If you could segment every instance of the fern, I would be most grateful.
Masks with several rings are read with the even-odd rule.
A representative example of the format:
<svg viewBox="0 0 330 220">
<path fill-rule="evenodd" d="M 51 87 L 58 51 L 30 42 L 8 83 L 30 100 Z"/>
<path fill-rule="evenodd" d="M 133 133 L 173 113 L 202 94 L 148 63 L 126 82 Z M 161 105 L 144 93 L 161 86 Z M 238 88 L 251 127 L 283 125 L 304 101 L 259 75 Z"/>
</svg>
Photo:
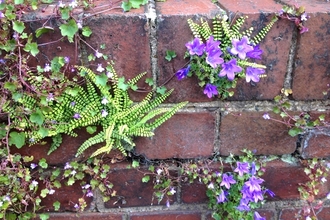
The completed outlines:
<svg viewBox="0 0 330 220">
<path fill-rule="evenodd" d="M 30 145 L 40 142 L 44 137 L 52 137 L 52 143 L 48 153 L 49 154 L 56 150 L 62 143 L 62 134 L 70 135 L 76 138 L 77 134 L 74 131 L 79 128 L 90 126 L 100 126 L 102 130 L 85 141 L 77 150 L 76 157 L 82 154 L 89 148 L 97 144 L 104 143 L 104 145 L 96 150 L 91 156 L 96 156 L 104 153 L 108 153 L 113 149 L 117 149 L 125 155 L 127 150 L 132 150 L 135 145 L 133 140 L 135 136 L 149 137 L 154 134 L 153 130 L 168 119 L 179 110 L 179 106 L 182 107 L 187 103 L 181 103 L 171 108 L 158 108 L 173 91 L 171 90 L 162 95 L 159 95 L 153 99 L 153 93 L 148 93 L 144 99 L 139 103 L 135 103 L 131 100 L 127 91 L 118 87 L 119 79 L 113 67 L 110 64 L 107 68 L 113 75 L 111 82 L 99 83 L 97 75 L 91 70 L 85 67 L 76 66 L 81 75 L 85 77 L 86 85 L 80 85 L 71 83 L 56 99 L 46 107 L 41 105 L 40 97 L 29 94 L 25 94 L 16 102 L 10 102 L 6 103 L 2 106 L 2 110 L 10 114 L 13 119 L 12 128 L 22 130 L 27 140 L 30 140 Z M 32 119 L 40 124 L 32 123 L 29 119 L 29 115 L 36 109 L 43 109 L 39 120 L 36 118 Z M 124 83 L 131 87 L 135 86 L 138 82 L 147 73 L 141 73 L 129 81 Z M 16 118 L 12 116 L 17 116 L 20 112 L 21 116 Z"/>
</svg>

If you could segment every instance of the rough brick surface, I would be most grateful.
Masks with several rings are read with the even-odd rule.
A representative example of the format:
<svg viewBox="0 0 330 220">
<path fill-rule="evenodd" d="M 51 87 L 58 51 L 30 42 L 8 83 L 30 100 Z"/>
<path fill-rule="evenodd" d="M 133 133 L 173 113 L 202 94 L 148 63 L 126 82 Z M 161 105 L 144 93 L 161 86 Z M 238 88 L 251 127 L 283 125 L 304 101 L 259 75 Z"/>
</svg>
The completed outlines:
<svg viewBox="0 0 330 220">
<path fill-rule="evenodd" d="M 298 209 L 295 209 L 289 208 L 281 211 L 279 216 L 279 220 L 285 220 L 296 219 L 295 216 L 302 210 Z M 330 207 L 325 207 L 318 213 L 319 210 L 316 210 L 317 214 L 317 219 L 320 220 L 328 220 L 330 215 Z M 309 216 L 312 217 L 312 216 L 313 215 Z"/>
<path fill-rule="evenodd" d="M 127 163 L 118 163 L 112 166 L 109 175 L 109 181 L 114 185 L 113 190 L 117 192 L 115 197 L 114 197 L 109 201 L 104 204 L 106 208 L 128 207 L 143 206 L 149 206 L 153 204 L 157 204 L 157 199 L 153 200 L 153 183 L 152 179 L 147 183 L 143 183 L 142 179 L 146 173 L 148 173 L 147 168 L 135 169 L 131 169 L 127 167 L 131 165 Z M 172 202 L 176 201 L 174 196 L 169 196 L 169 200 Z M 166 202 L 165 198 L 161 203 L 163 206 Z"/>
<path fill-rule="evenodd" d="M 206 187 L 203 183 L 199 183 L 198 181 L 193 182 L 195 183 L 189 184 L 190 183 L 184 184 L 182 186 L 181 192 L 182 202 L 185 203 L 206 203 L 208 202 L 208 198 L 206 194 Z"/>
<path fill-rule="evenodd" d="M 131 220 L 156 220 L 154 219 L 161 220 L 174 220 L 172 219 L 181 220 L 200 220 L 201 218 L 201 214 L 199 213 L 191 212 L 187 211 L 175 212 L 170 211 L 166 212 L 148 213 L 132 213 L 130 219 Z"/>
<path fill-rule="evenodd" d="M 186 50 L 185 44 L 193 39 L 193 37 L 186 19 L 191 18 L 196 21 L 201 17 L 212 18 L 221 11 L 218 8 L 208 0 L 179 0 L 181 1 L 167 0 L 169 1 L 156 3 L 156 8 L 158 16 L 157 37 L 158 35 L 158 45 L 157 49 L 158 53 L 158 61 L 159 71 L 158 84 L 161 85 L 174 75 L 176 71 L 184 67 L 188 60 L 184 60 L 183 57 Z M 210 101 L 203 93 L 203 90 L 198 84 L 196 77 L 188 78 L 178 81 L 175 76 L 174 76 L 166 86 L 175 89 L 168 101 L 173 102 L 186 101 L 197 102 Z M 169 62 L 165 59 L 167 49 L 176 51 L 177 56 L 173 61 Z M 184 13 L 182 10 L 184 7 Z"/>
<path fill-rule="evenodd" d="M 329 24 L 329 18 L 330 5 L 323 1 L 311 1 L 302 0 L 298 1 L 283 1 L 292 4 L 296 4 L 305 6 L 307 12 L 309 13 L 310 17 L 305 24 L 309 29 L 309 31 L 298 38 L 293 77 L 293 97 L 298 100 L 306 100 L 325 99 L 329 98 L 329 94 L 324 93 L 329 89 L 328 85 L 330 81 L 329 75 L 330 71 L 328 48 L 330 41 L 328 37 L 330 33 Z"/>
<path fill-rule="evenodd" d="M 257 155 L 275 155 L 290 154 L 294 152 L 296 148 L 296 139 L 289 136 L 287 126 L 274 122 L 270 120 L 266 120 L 262 118 L 263 113 L 259 112 L 232 112 L 234 113 L 222 116 L 220 130 L 220 155 L 229 155 L 230 153 L 237 154 L 241 154 L 241 150 L 245 148 L 256 152 Z M 271 117 L 277 118 L 277 115 L 270 114 Z"/>
<path fill-rule="evenodd" d="M 74 206 L 75 204 L 79 204 L 79 198 L 83 198 L 84 194 L 81 189 L 80 182 L 76 182 L 71 186 L 67 186 L 63 184 L 62 185 L 59 189 L 55 188 L 55 193 L 51 195 L 47 195 L 47 197 L 42 199 L 41 206 L 45 206 L 44 207 L 41 211 L 45 212 L 54 211 L 54 208 L 53 203 L 57 201 L 59 201 L 61 205 L 59 210 L 60 212 L 67 211 L 76 211 L 76 207 L 75 209 Z M 85 200 L 87 204 L 87 209 L 89 208 L 91 203 L 93 199 L 92 197 L 84 197 Z"/>
<path fill-rule="evenodd" d="M 155 130 L 155 136 L 148 139 L 146 138 L 141 138 L 137 139 L 136 152 L 145 156 L 150 159 L 184 158 L 205 157 L 209 157 L 212 155 L 215 138 L 214 123 L 215 125 L 215 113 L 178 113 L 168 120 L 160 127 Z"/>
<path fill-rule="evenodd" d="M 289 22 L 278 21 L 273 27 L 264 40 L 260 43 L 260 47 L 263 51 L 262 60 L 256 62 L 267 66 L 266 73 L 267 77 L 262 79 L 257 83 L 247 83 L 243 80 L 239 81 L 234 95 L 230 100 L 249 100 L 253 99 L 262 100 L 271 100 L 278 94 L 284 83 L 284 79 L 286 72 L 290 46 L 292 37 L 293 27 Z M 219 1 L 220 6 L 232 15 L 232 16 L 238 12 L 238 15 L 249 16 L 243 29 L 253 26 L 255 30 L 252 35 L 253 36 L 270 22 L 275 12 L 280 11 L 281 5 L 272 0 L 261 1 L 261 0 L 247 2 L 243 0 L 237 0 L 233 1 L 229 0 Z"/>
<path fill-rule="evenodd" d="M 61 214 L 55 213 L 51 213 L 50 215 L 50 219 L 62 220 L 92 220 L 90 219 L 97 220 L 105 220 L 103 219 L 110 220 L 122 220 L 122 216 L 121 214 L 105 213 L 59 213 Z"/>
</svg>

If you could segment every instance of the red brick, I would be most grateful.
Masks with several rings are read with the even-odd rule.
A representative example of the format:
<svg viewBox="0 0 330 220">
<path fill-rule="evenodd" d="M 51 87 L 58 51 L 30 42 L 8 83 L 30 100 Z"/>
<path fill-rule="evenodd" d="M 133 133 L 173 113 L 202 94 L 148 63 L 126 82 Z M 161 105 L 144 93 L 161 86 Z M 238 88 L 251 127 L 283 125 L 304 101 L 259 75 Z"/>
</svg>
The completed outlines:
<svg viewBox="0 0 330 220">
<path fill-rule="evenodd" d="M 184 67 L 184 66 L 188 60 L 184 60 L 183 57 L 186 50 L 185 44 L 194 38 L 187 23 L 187 19 L 191 18 L 196 21 L 202 17 L 210 19 L 220 12 L 217 6 L 210 1 L 206 0 L 168 0 L 164 2 L 156 2 L 156 10 L 158 14 L 157 28 L 158 42 L 157 48 L 158 52 L 158 61 L 159 71 L 158 84 L 162 84 L 174 75 L 176 71 Z M 201 102 L 210 101 L 203 93 L 203 89 L 199 87 L 197 77 L 188 78 L 178 81 L 175 76 L 165 85 L 169 88 L 175 88 L 174 92 L 168 100 L 170 102 L 188 101 L 195 102 Z M 178 56 L 170 62 L 165 59 L 167 49 L 168 50 L 174 50 Z M 184 13 L 182 10 L 184 7 Z"/>
<path fill-rule="evenodd" d="M 101 213 L 94 212 L 90 213 L 50 213 L 50 219 L 63 220 L 77 220 L 75 219 L 84 220 L 92 220 L 90 219 L 97 220 L 105 220 L 103 219 L 110 220 L 122 220 L 122 216 L 121 214 L 107 213 Z"/>
<path fill-rule="evenodd" d="M 241 149 L 248 149 L 256 152 L 257 155 L 273 155 L 292 154 L 296 149 L 296 139 L 288 135 L 288 128 L 284 125 L 270 120 L 266 120 L 262 118 L 263 113 L 259 112 L 235 112 L 222 117 L 220 129 L 220 155 L 229 155 L 230 153 L 237 154 L 242 154 Z M 274 114 L 269 114 L 273 118 L 279 119 L 279 116 Z"/>
<path fill-rule="evenodd" d="M 194 181 L 194 183 L 187 183 L 182 185 L 181 192 L 181 198 L 183 203 L 206 203 L 208 202 L 208 198 L 206 194 L 206 188 L 205 184 L 201 183 L 197 181 Z"/>
<path fill-rule="evenodd" d="M 98 16 L 87 19 L 85 25 L 89 26 L 93 32 L 91 36 L 85 40 L 94 48 L 97 49 L 105 55 L 107 55 L 109 59 L 115 62 L 114 68 L 119 76 L 125 76 L 126 79 L 131 79 L 138 74 L 142 72 L 148 72 L 148 77 L 151 77 L 151 64 L 150 55 L 149 32 L 147 23 L 147 19 L 144 13 L 144 9 L 143 7 L 139 9 L 124 13 L 117 10 L 110 11 L 107 13 L 102 13 L 102 16 Z M 135 100 L 140 100 L 145 97 L 145 93 L 131 93 Z M 98 63 L 102 63 L 104 68 L 107 62 L 102 59 L 96 59 L 94 68 L 95 70 Z M 140 87 L 149 89 L 142 79 L 138 86 Z M 102 3 L 98 3 L 100 7 L 103 4 L 108 5 L 109 1 L 105 1 Z M 87 48 L 87 55 L 95 52 L 88 48 Z M 105 50 L 100 49 L 100 44 L 105 44 Z"/>
<path fill-rule="evenodd" d="M 275 219 L 275 210 L 271 210 L 262 209 L 258 210 L 257 210 L 260 215 L 266 219 L 269 220 Z M 212 213 L 210 213 L 206 216 L 206 220 L 214 220 L 214 218 L 212 218 Z"/>
<path fill-rule="evenodd" d="M 301 156 L 305 159 L 318 157 L 316 158 L 325 158 L 330 156 L 330 149 L 328 148 L 330 141 L 330 134 L 329 129 L 325 127 L 325 128 L 321 126 L 312 130 L 310 130 L 305 134 L 303 136 L 301 142 L 301 147 L 300 152 Z M 320 115 L 324 115 L 325 117 L 325 122 L 329 121 L 330 117 L 330 113 L 328 112 L 309 112 L 310 117 L 311 115 L 310 121 L 314 121 L 318 119 Z"/>
<path fill-rule="evenodd" d="M 211 156 L 213 152 L 213 146 L 215 139 L 214 125 L 215 123 L 215 113 L 178 113 L 167 121 L 165 123 L 155 130 L 155 136 L 148 139 L 146 138 L 138 138 L 136 141 L 136 152 L 145 156 L 150 159 L 182 158 L 207 157 Z"/>
<path fill-rule="evenodd" d="M 330 41 L 329 37 L 326 37 L 330 34 L 329 23 L 329 15 L 330 5 L 325 3 L 327 2 L 302 0 L 296 1 L 290 0 L 292 1 L 285 0 L 284 3 L 295 4 L 301 6 L 305 6 L 306 11 L 311 17 L 305 22 L 305 26 L 309 28 L 309 31 L 299 36 L 297 44 L 297 49 L 293 77 L 293 98 L 297 100 L 304 100 L 327 99 L 330 97 L 328 92 L 326 95 L 322 93 L 325 92 L 330 88 L 326 85 L 330 83 L 329 76 L 330 72 L 328 48 Z"/>
<path fill-rule="evenodd" d="M 301 155 L 304 159 L 313 158 L 326 158 L 330 156 L 330 151 L 329 147 L 330 141 L 330 132 L 314 130 L 315 131 L 310 131 L 309 133 L 304 135 L 301 145 L 302 145 L 301 154 Z"/>
<path fill-rule="evenodd" d="M 283 85 L 286 72 L 292 36 L 292 32 L 294 31 L 293 25 L 288 22 L 280 19 L 273 27 L 270 32 L 266 35 L 265 39 L 260 44 L 260 48 L 263 50 L 262 59 L 263 60 L 256 62 L 267 66 L 266 72 L 267 76 L 266 78 L 262 78 L 259 83 L 247 83 L 244 79 L 239 81 L 235 90 L 235 95 L 229 100 L 266 100 L 273 99 L 279 92 Z M 219 2 L 220 6 L 226 10 L 230 14 L 234 14 L 238 13 L 238 15 L 248 16 L 246 23 L 242 29 L 251 27 L 254 27 L 254 31 L 253 36 L 270 22 L 275 13 L 281 9 L 281 5 L 276 3 L 274 0 L 256 0 L 247 2 L 243 0 L 221 0 Z"/>
<path fill-rule="evenodd" d="M 40 211 L 45 212 L 54 211 L 53 203 L 57 201 L 59 201 L 61 205 L 60 206 L 59 212 L 68 211 L 77 211 L 74 207 L 75 204 L 79 204 L 78 200 L 84 196 L 84 193 L 83 193 L 79 182 L 75 182 L 72 186 L 67 186 L 62 183 L 62 185 L 59 189 L 55 188 L 55 193 L 52 195 L 47 195 L 47 197 L 43 198 L 41 203 L 42 204 L 40 205 L 45 207 Z M 90 206 L 91 201 L 92 203 L 93 198 L 91 197 L 84 197 L 85 200 L 87 204 L 87 210 Z"/>
<path fill-rule="evenodd" d="M 304 171 L 304 166 L 299 164 L 295 165 L 291 165 L 287 163 L 280 161 L 274 161 L 267 163 L 266 170 L 265 174 L 261 177 L 265 180 L 264 185 L 269 189 L 275 193 L 275 198 L 267 198 L 270 200 L 280 200 L 299 199 L 300 197 L 298 190 L 299 184 L 305 184 L 309 180 Z M 326 182 L 323 186 L 319 187 L 320 192 L 317 198 L 322 198 L 328 193 L 330 184 Z"/>
<path fill-rule="evenodd" d="M 185 211 L 177 211 L 175 212 L 171 211 L 167 211 L 169 212 L 145 213 L 132 213 L 130 219 L 131 220 L 174 220 L 172 219 L 179 220 L 199 220 L 201 219 L 201 215 L 200 213 Z"/>
<path fill-rule="evenodd" d="M 296 219 L 295 217 L 297 213 L 301 210 L 299 209 L 295 209 L 292 208 L 288 209 L 284 209 L 280 212 L 279 219 L 280 220 L 287 220 Z M 320 220 L 328 220 L 330 215 L 330 207 L 324 207 L 317 215 L 317 219 Z M 314 216 L 311 213 L 310 217 Z M 320 210 L 314 210 L 317 212 Z"/>
<path fill-rule="evenodd" d="M 148 172 L 147 168 L 140 168 L 139 170 L 127 167 L 131 165 L 127 163 L 118 163 L 111 166 L 109 177 L 109 181 L 114 185 L 113 190 L 116 191 L 116 197 L 112 197 L 111 200 L 105 203 L 105 208 L 124 207 L 149 206 L 153 204 L 157 205 L 157 199 L 153 199 L 153 185 L 152 176 L 148 183 L 143 183 L 142 179 L 145 173 L 149 173 Z M 174 196 L 169 196 L 171 203 L 176 201 Z M 166 202 L 166 197 L 159 203 L 164 206 Z"/>
</svg>

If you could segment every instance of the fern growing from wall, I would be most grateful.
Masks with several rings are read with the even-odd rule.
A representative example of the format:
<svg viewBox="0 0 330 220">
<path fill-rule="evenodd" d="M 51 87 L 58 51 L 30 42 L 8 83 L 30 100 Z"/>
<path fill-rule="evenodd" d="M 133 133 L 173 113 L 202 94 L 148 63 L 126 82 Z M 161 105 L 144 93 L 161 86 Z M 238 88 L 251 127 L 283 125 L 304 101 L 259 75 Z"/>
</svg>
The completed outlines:
<svg viewBox="0 0 330 220">
<path fill-rule="evenodd" d="M 8 102 L 3 105 L 2 110 L 10 115 L 11 121 L 11 136 L 19 135 L 27 144 L 32 145 L 40 142 L 47 137 L 51 137 L 53 141 L 49 150 L 48 154 L 54 151 L 61 146 L 63 133 L 77 138 L 75 130 L 79 128 L 87 128 L 93 126 L 99 127 L 100 131 L 95 134 L 84 142 L 77 151 L 76 156 L 81 155 L 85 150 L 94 145 L 104 143 L 104 145 L 96 150 L 91 156 L 96 156 L 103 153 L 108 153 L 113 149 L 117 148 L 124 154 L 128 151 L 132 150 L 135 145 L 133 137 L 149 137 L 154 135 L 154 130 L 177 112 L 181 108 L 187 104 L 187 102 L 182 102 L 177 104 L 170 108 L 159 107 L 172 92 L 171 90 L 163 94 L 158 94 L 155 98 L 153 92 L 148 93 L 144 99 L 138 103 L 134 103 L 130 98 L 127 89 L 134 86 L 146 73 L 141 73 L 134 78 L 126 82 L 122 78 L 118 78 L 113 66 L 109 65 L 107 68 L 112 74 L 111 81 L 105 80 L 88 68 L 80 66 L 76 66 L 79 74 L 85 78 L 86 85 L 72 84 L 65 89 L 63 93 L 54 100 L 49 102 L 47 106 L 42 105 L 38 96 L 29 94 L 24 94 L 15 102 Z M 20 148 L 23 145 L 13 141 L 13 144 Z"/>
</svg>

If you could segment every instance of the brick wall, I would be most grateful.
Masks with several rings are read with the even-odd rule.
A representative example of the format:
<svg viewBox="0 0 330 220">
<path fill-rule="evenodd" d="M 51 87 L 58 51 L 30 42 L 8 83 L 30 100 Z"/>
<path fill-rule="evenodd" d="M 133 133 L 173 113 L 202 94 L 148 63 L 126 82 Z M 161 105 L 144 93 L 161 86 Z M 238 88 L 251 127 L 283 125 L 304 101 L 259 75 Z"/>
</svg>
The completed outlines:
<svg viewBox="0 0 330 220">
<path fill-rule="evenodd" d="M 174 92 L 168 100 L 168 105 L 185 100 L 191 101 L 188 106 L 156 130 L 154 137 L 137 139 L 136 154 L 145 156 L 148 160 L 175 158 L 183 159 L 211 157 L 215 153 L 225 156 L 230 153 L 239 154 L 241 149 L 245 148 L 256 151 L 257 155 L 282 155 L 293 154 L 306 159 L 314 157 L 325 158 L 330 156 L 330 132 L 318 131 L 307 135 L 301 139 L 290 137 L 285 126 L 263 119 L 262 114 L 271 110 L 273 106 L 272 99 L 280 93 L 281 88 L 293 89 L 293 94 L 290 101 L 294 107 L 293 111 L 309 111 L 315 115 L 326 112 L 329 116 L 330 107 L 329 96 L 322 93 L 328 89 L 330 69 L 329 55 L 330 35 L 330 2 L 317 0 L 282 0 L 220 0 L 216 5 L 209 0 L 166 0 L 166 2 L 151 2 L 146 6 L 124 14 L 118 9 L 85 20 L 94 33 L 87 41 L 91 46 L 98 47 L 100 43 L 105 43 L 109 57 L 115 61 L 115 67 L 119 74 L 130 78 L 136 74 L 145 71 L 161 85 L 185 64 L 186 60 L 182 58 L 186 49 L 184 44 L 192 38 L 186 19 L 211 18 L 220 12 L 220 7 L 232 15 L 238 12 L 249 16 L 246 23 L 260 29 L 264 23 L 270 21 L 273 12 L 280 11 L 282 3 L 304 5 L 311 18 L 307 22 L 310 31 L 301 36 L 297 34 L 294 25 L 286 21 L 278 21 L 260 46 L 264 52 L 262 62 L 267 65 L 267 78 L 262 79 L 257 85 L 251 85 L 244 82 L 239 83 L 233 97 L 226 101 L 207 98 L 197 84 L 197 79 L 193 77 L 179 82 L 174 78 L 166 84 L 167 88 L 175 88 Z M 47 210 L 52 211 L 52 203 L 57 200 L 61 201 L 61 213 L 51 213 L 51 219 L 62 219 L 165 220 L 179 219 L 184 220 L 212 219 L 206 204 L 205 186 L 198 183 L 182 185 L 172 199 L 170 209 L 163 205 L 152 204 L 152 183 L 141 183 L 143 174 L 137 170 L 127 168 L 127 163 L 111 164 L 110 178 L 119 197 L 104 203 L 96 191 L 94 198 L 87 201 L 88 207 L 86 212 L 77 214 L 73 213 L 73 204 L 81 195 L 80 187 L 75 186 L 62 188 L 44 202 Z M 264 178 L 267 187 L 275 192 L 276 196 L 261 209 L 260 213 L 270 219 L 292 220 L 300 206 L 298 184 L 307 180 L 300 163 L 286 163 L 280 160 L 269 162 Z M 82 142 L 82 138 L 75 139 L 65 137 L 63 146 L 49 156 L 46 155 L 48 148 L 40 146 L 19 149 L 20 154 L 33 154 L 36 160 L 45 157 L 52 166 L 60 165 L 74 158 L 74 154 Z M 41 48 L 42 53 L 48 56 L 61 55 L 74 57 L 74 45 L 63 42 Z M 177 58 L 170 62 L 164 59 L 166 50 L 176 50 Z M 319 213 L 319 219 L 330 219 L 330 204 Z M 323 198 L 330 189 L 330 179 L 321 191 L 319 197 Z M 30 15 L 45 18 L 54 9 L 50 6 L 45 13 Z M 40 43 L 50 39 L 58 39 L 53 35 L 45 35 L 40 39 Z M 80 47 L 82 57 L 91 52 L 88 48 Z M 88 136 L 84 131 L 80 131 L 80 138 Z M 38 62 L 43 63 L 46 56 L 40 56 Z M 133 94 L 136 100 L 141 100 L 141 95 Z M 101 1 L 96 1 L 96 5 L 103 5 Z"/>
</svg>

